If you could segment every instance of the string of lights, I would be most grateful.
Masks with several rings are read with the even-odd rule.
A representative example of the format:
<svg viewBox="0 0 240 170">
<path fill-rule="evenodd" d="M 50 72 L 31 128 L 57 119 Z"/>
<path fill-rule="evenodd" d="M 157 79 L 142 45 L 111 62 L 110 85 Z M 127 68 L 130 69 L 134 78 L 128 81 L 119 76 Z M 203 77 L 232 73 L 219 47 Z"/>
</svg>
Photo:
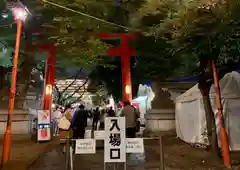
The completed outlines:
<svg viewBox="0 0 240 170">
<path fill-rule="evenodd" d="M 114 6 L 120 8 L 124 10 L 128 10 L 126 9 L 126 5 L 125 7 L 121 2 L 121 0 L 112 0 L 114 1 L 109 2 L 111 1 L 105 1 L 104 0 L 104 4 Z M 96 4 L 100 6 L 103 4 L 103 2 L 88 0 L 89 1 L 83 0 L 78 0 L 78 3 L 87 4 L 95 4 L 96 6 Z M 115 3 L 112 2 L 115 1 Z"/>
</svg>

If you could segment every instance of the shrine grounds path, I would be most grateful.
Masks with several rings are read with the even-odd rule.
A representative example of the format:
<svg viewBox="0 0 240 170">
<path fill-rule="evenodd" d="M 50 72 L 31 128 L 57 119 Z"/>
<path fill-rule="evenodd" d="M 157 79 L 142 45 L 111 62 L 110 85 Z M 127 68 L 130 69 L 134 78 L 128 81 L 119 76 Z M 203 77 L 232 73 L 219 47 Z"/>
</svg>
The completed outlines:
<svg viewBox="0 0 240 170">
<path fill-rule="evenodd" d="M 4 166 L 2 170 L 26 170 L 32 163 L 33 162 L 41 156 L 43 152 L 47 152 L 52 150 L 56 145 L 59 142 L 56 140 L 52 140 L 51 142 L 43 143 L 39 144 L 32 140 L 29 135 L 12 135 L 10 155 L 10 160 L 8 164 Z M 0 159 L 2 156 L 2 152 L 3 136 L 0 136 Z"/>
<path fill-rule="evenodd" d="M 181 141 L 174 136 L 174 135 L 163 136 L 164 150 L 165 166 L 165 170 L 225 170 L 222 161 L 212 154 L 202 149 L 193 148 L 193 147 Z M 145 148 L 145 154 L 135 154 L 127 155 L 127 170 L 159 170 L 159 144 L 158 140 L 148 140 L 144 142 Z M 55 148 L 50 151 L 43 154 L 28 170 L 65 170 L 65 158 L 59 145 L 56 145 Z M 74 155 L 74 170 L 104 170 L 104 157 L 103 148 L 101 149 L 97 149 L 97 153 L 93 155 Z M 240 154 L 238 153 L 232 154 L 233 170 L 240 170 Z M 124 170 L 123 165 L 119 165 L 114 169 L 112 165 L 111 167 L 107 166 L 106 170 Z"/>
</svg>

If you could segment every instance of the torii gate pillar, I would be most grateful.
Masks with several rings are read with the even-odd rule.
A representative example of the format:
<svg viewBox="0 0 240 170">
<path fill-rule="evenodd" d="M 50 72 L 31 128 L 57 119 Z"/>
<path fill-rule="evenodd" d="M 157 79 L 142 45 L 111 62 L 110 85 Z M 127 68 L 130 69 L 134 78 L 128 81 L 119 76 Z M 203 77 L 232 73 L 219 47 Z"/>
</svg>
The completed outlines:
<svg viewBox="0 0 240 170">
<path fill-rule="evenodd" d="M 41 45 L 40 48 L 43 52 L 44 51 L 48 52 L 48 55 L 46 60 L 45 69 L 45 79 L 44 86 L 43 99 L 42 106 L 43 110 L 50 110 L 51 112 L 52 102 L 52 94 L 55 81 L 56 67 L 56 48 L 54 44 L 48 44 L 44 45 Z"/>
<path fill-rule="evenodd" d="M 122 87 L 123 97 L 123 101 L 132 101 L 132 91 L 131 80 L 130 61 L 130 57 L 133 56 L 134 56 L 134 49 L 128 47 L 129 44 L 128 43 L 130 39 L 134 39 L 136 38 L 136 34 L 132 33 L 101 33 L 100 32 L 99 37 L 106 40 L 111 39 L 120 39 L 120 44 L 119 46 L 114 48 L 110 48 L 108 51 L 108 55 L 111 56 L 119 56 L 121 57 L 122 75 Z"/>
</svg>

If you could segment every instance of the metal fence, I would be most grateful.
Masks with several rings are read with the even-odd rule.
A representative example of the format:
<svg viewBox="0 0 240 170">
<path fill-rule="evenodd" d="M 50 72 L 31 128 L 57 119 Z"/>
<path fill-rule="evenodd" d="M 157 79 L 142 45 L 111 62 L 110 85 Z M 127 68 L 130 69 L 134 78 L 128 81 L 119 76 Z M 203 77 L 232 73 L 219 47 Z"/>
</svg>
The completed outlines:
<svg viewBox="0 0 240 170">
<path fill-rule="evenodd" d="M 35 137 L 36 139 L 37 133 L 37 129 L 38 121 L 35 115 L 29 114 L 28 128 L 29 132 L 28 132 L 32 139 L 33 138 L 35 140 L 36 140 Z"/>
<path fill-rule="evenodd" d="M 66 144 L 65 145 L 66 149 L 65 156 L 65 169 L 68 170 L 78 169 L 89 170 L 95 169 L 91 167 L 95 166 L 96 165 L 87 162 L 88 165 L 89 163 L 89 167 L 85 168 L 81 166 L 82 167 L 78 167 L 77 163 L 77 158 L 81 157 L 82 156 L 87 156 L 85 155 L 77 155 L 74 153 L 73 152 L 73 146 L 72 144 L 74 143 L 75 139 L 71 139 L 67 138 L 68 139 L 63 139 L 61 140 L 66 140 Z M 130 165 L 128 160 L 130 157 L 136 155 L 133 153 L 129 154 L 125 153 L 127 154 L 126 161 L 125 163 L 105 163 L 103 159 L 101 159 L 101 167 L 96 168 L 96 169 L 101 170 L 127 170 L 132 169 L 136 170 L 133 168 L 140 169 L 136 167 L 133 167 L 137 165 Z M 145 144 L 145 142 L 145 141 L 158 140 L 159 158 L 154 158 L 158 160 L 156 165 L 150 166 L 152 167 L 147 169 L 161 170 L 165 170 L 164 163 L 164 151 L 163 147 L 162 136 L 158 137 L 150 138 L 143 138 Z M 102 154 L 101 155 L 100 157 L 103 158 L 104 156 L 104 152 L 103 148 L 99 148 L 101 149 L 96 149 L 96 154 Z M 96 155 L 94 154 L 92 155 L 91 156 L 91 160 L 95 159 L 97 157 L 93 156 Z M 144 146 L 144 151 L 145 149 L 145 145 Z M 96 140 L 96 142 L 98 141 L 100 140 Z M 145 161 L 142 162 L 145 163 Z"/>
</svg>

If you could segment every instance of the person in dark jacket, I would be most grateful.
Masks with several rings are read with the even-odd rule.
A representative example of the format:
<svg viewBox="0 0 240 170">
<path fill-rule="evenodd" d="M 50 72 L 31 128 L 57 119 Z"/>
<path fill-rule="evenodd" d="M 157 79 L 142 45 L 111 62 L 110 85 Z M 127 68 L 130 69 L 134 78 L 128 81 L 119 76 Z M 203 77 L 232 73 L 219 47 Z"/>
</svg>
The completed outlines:
<svg viewBox="0 0 240 170">
<path fill-rule="evenodd" d="M 93 121 L 92 126 L 92 130 L 97 130 L 97 126 L 100 118 L 100 114 L 99 107 L 97 107 L 93 114 Z"/>
<path fill-rule="evenodd" d="M 108 116 L 111 117 L 115 117 L 116 115 L 115 114 L 115 110 L 114 112 L 113 107 L 110 107 L 108 111 Z"/>
<path fill-rule="evenodd" d="M 73 130 L 73 138 L 76 139 L 84 139 L 85 131 L 87 125 L 88 113 L 85 109 L 84 105 L 80 105 L 79 108 L 80 109 L 76 111 L 73 117 L 71 124 L 71 126 Z"/>
</svg>

